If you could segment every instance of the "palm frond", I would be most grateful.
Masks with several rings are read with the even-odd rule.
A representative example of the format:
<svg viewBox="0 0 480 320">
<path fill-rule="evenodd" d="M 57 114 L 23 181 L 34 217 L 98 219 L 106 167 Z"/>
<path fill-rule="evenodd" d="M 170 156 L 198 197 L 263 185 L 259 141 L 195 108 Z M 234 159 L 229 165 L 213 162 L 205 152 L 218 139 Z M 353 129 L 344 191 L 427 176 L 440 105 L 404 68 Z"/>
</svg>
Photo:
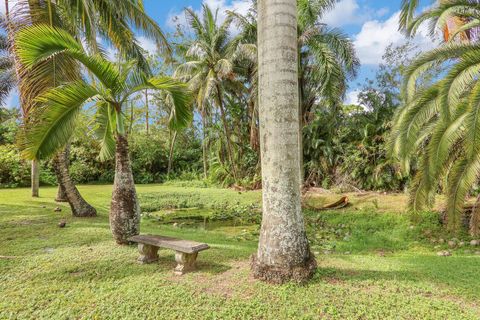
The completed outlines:
<svg viewBox="0 0 480 320">
<path fill-rule="evenodd" d="M 98 94 L 97 90 L 91 86 L 81 81 L 79 81 L 55 88 L 48 91 L 38 98 L 41 106 L 34 111 L 33 121 L 25 128 L 25 133 L 21 140 L 21 148 L 24 155 L 30 159 L 40 159 L 49 157 L 65 145 L 74 131 L 77 117 L 83 105 Z"/>
<path fill-rule="evenodd" d="M 94 121 L 96 125 L 95 133 L 101 144 L 101 148 L 99 154 L 99 160 L 104 161 L 114 158 L 115 154 L 115 147 L 114 128 L 116 128 L 114 112 L 111 107 L 110 104 L 100 100 L 97 104 L 97 113 Z"/>
<path fill-rule="evenodd" d="M 122 86 L 119 73 L 115 65 L 104 59 L 98 55 L 89 56 L 84 50 L 82 44 L 71 36 L 67 31 L 46 25 L 38 25 L 22 29 L 18 34 L 16 39 L 18 56 L 25 67 L 30 68 L 43 61 L 51 59 L 60 54 L 66 54 L 77 60 L 81 63 L 101 81 L 107 88 L 119 90 Z"/>
</svg>

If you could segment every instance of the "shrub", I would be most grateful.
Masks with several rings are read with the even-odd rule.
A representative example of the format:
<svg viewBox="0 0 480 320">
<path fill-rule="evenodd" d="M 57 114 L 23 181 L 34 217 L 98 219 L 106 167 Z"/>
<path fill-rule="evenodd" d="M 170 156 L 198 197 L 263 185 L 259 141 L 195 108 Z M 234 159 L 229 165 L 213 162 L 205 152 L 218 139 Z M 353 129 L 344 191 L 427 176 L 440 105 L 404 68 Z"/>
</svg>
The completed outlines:
<svg viewBox="0 0 480 320">
<path fill-rule="evenodd" d="M 29 185 L 30 181 L 30 166 L 28 162 L 22 159 L 19 152 L 15 146 L 16 145 L 8 144 L 6 145 L 0 145 L 0 187 L 14 187 L 25 186 Z"/>
</svg>

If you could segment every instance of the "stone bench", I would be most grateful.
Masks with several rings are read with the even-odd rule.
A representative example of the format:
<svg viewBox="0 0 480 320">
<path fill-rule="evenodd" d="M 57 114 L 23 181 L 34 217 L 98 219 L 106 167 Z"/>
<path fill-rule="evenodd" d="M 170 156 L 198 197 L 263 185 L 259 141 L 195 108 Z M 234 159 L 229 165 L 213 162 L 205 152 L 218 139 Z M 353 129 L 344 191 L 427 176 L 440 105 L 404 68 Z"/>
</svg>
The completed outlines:
<svg viewBox="0 0 480 320">
<path fill-rule="evenodd" d="M 175 251 L 175 258 L 177 265 L 174 270 L 176 275 L 182 275 L 187 272 L 191 271 L 195 269 L 195 264 L 198 252 L 211 248 L 206 244 L 164 236 L 150 235 L 137 235 L 128 239 L 129 241 L 138 243 L 138 249 L 140 253 L 139 262 L 143 264 L 154 262 L 158 260 L 158 249 L 163 248 L 170 249 Z"/>
</svg>

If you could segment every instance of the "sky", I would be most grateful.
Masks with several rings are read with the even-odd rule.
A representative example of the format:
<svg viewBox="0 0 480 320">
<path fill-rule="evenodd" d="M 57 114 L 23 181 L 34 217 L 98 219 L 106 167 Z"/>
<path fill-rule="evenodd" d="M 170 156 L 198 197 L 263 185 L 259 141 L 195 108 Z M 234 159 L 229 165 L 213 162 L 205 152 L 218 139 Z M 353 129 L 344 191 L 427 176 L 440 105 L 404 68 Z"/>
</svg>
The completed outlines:
<svg viewBox="0 0 480 320">
<path fill-rule="evenodd" d="M 350 81 L 348 91 L 346 95 L 346 103 L 356 103 L 358 92 L 366 78 L 373 77 L 382 59 L 381 58 L 386 48 L 390 44 L 399 45 L 407 41 L 398 30 L 398 17 L 401 0 L 340 0 L 334 9 L 327 13 L 322 21 L 330 26 L 342 29 L 353 41 L 361 64 L 360 71 L 356 79 Z M 221 15 L 227 10 L 236 11 L 244 14 L 249 8 L 250 0 L 177 0 L 173 1 L 151 0 L 144 0 L 146 11 L 160 26 L 166 32 L 173 31 L 177 23 L 184 23 L 185 19 L 183 8 L 190 7 L 199 12 L 203 2 L 214 8 L 218 8 Z M 417 37 L 413 40 L 421 49 L 426 50 L 433 47 L 433 43 L 424 28 Z M 153 51 L 155 47 L 153 42 L 143 37 L 139 37 L 140 42 L 145 49 Z M 6 103 L 6 107 L 14 107 L 18 105 L 17 93 L 13 92 Z M 433 1 L 421 0 L 421 6 L 425 7 Z M 5 12 L 3 1 L 0 5 L 0 12 Z"/>
</svg>

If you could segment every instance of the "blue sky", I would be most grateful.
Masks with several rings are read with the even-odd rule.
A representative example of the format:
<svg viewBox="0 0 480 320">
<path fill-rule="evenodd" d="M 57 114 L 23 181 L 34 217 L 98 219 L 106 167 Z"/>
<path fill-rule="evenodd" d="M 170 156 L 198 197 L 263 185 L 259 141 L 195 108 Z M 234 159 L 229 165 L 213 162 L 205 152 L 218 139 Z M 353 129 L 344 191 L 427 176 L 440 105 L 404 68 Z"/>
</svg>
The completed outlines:
<svg viewBox="0 0 480 320">
<path fill-rule="evenodd" d="M 324 17 L 324 22 L 331 26 L 340 28 L 351 37 L 355 45 L 362 64 L 358 77 L 350 83 L 350 87 L 347 96 L 347 102 L 355 102 L 358 91 L 366 77 L 372 77 L 380 62 L 385 48 L 391 43 L 400 44 L 406 40 L 397 30 L 398 26 L 398 16 L 401 0 L 340 0 L 335 8 Z M 178 17 L 180 24 L 184 19 L 183 9 L 188 6 L 199 12 L 203 1 L 212 7 L 219 8 L 220 12 L 227 10 L 234 10 L 240 12 L 244 12 L 248 9 L 250 0 L 177 0 L 173 1 L 155 0 L 144 0 L 147 13 L 166 31 L 173 31 L 174 17 Z M 425 32 L 421 33 L 414 40 L 421 49 L 428 49 L 432 47 L 432 42 Z M 144 38 L 139 38 L 145 48 L 153 50 L 154 46 L 152 42 Z M 6 105 L 12 107 L 19 103 L 13 93 Z M 424 7 L 433 1 L 423 0 L 421 2 Z M 3 3 L 0 7 L 0 12 L 4 10 Z"/>
</svg>

